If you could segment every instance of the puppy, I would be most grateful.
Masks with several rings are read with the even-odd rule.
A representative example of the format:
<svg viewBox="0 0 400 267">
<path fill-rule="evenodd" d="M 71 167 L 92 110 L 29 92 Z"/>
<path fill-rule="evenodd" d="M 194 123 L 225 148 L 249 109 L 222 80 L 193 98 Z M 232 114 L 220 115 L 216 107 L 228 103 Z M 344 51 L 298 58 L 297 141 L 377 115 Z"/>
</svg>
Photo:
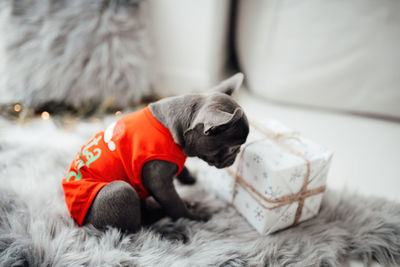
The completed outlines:
<svg viewBox="0 0 400 267">
<path fill-rule="evenodd" d="M 186 157 L 199 157 L 212 166 L 222 168 L 232 165 L 249 132 L 248 121 L 241 107 L 231 98 L 231 94 L 241 86 L 244 76 L 240 73 L 224 81 L 208 94 L 191 94 L 167 98 L 151 104 L 145 108 L 127 115 L 94 136 L 78 153 L 62 181 L 66 202 L 71 215 L 79 225 L 91 224 L 100 229 L 110 225 L 134 233 L 144 224 L 153 222 L 165 214 L 173 219 L 184 218 L 195 220 L 206 220 L 207 216 L 193 212 L 178 195 L 173 184 L 173 179 L 176 175 L 180 181 L 187 184 L 195 183 L 195 180 L 184 166 Z M 149 197 L 153 198 L 163 211 L 151 209 L 146 201 Z"/>
</svg>

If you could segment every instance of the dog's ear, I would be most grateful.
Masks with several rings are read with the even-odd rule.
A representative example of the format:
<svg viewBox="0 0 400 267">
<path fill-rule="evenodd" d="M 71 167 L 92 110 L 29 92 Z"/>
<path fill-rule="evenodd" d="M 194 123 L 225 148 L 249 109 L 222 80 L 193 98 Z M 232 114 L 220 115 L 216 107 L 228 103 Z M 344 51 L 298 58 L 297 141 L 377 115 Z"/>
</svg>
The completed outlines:
<svg viewBox="0 0 400 267">
<path fill-rule="evenodd" d="M 193 123 L 193 127 L 189 128 L 185 133 L 185 134 L 196 129 L 201 129 L 199 125 L 202 125 L 203 135 L 214 135 L 219 132 L 223 131 L 223 127 L 228 127 L 229 125 L 234 123 L 238 120 L 243 116 L 243 110 L 239 107 L 234 110 L 233 114 L 217 109 L 212 109 L 207 112 L 205 112 L 199 116 L 195 122 Z"/>
<path fill-rule="evenodd" d="M 234 123 L 238 120 L 243 116 L 243 110 L 240 108 L 236 108 L 232 114 L 230 113 L 219 110 L 214 110 L 216 111 L 210 112 L 210 117 L 204 123 L 204 132 L 202 132 L 206 135 L 213 135 L 218 132 L 220 132 L 221 128 L 228 126 Z"/>
<path fill-rule="evenodd" d="M 216 91 L 227 94 L 228 95 L 232 95 L 233 93 L 234 92 L 240 88 L 243 82 L 244 77 L 243 73 L 238 73 L 223 81 L 218 85 L 211 90 Z"/>
</svg>

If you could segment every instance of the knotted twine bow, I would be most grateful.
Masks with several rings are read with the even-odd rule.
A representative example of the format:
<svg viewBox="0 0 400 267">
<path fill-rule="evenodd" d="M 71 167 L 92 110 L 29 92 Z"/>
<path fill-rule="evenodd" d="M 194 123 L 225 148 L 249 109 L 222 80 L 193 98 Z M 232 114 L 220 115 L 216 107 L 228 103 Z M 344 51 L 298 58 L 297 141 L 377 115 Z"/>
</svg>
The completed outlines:
<svg viewBox="0 0 400 267">
<path fill-rule="evenodd" d="M 266 210 L 273 210 L 298 201 L 298 207 L 296 211 L 294 221 L 292 225 L 296 225 L 299 221 L 301 217 L 305 200 L 308 197 L 322 193 L 326 190 L 326 186 L 321 186 L 310 190 L 306 189 L 310 182 L 310 161 L 302 154 L 295 150 L 284 142 L 285 139 L 294 139 L 300 142 L 298 138 L 292 134 L 275 133 L 269 130 L 260 127 L 254 123 L 250 123 L 255 129 L 264 134 L 266 138 L 254 141 L 249 143 L 244 146 L 239 157 L 238 167 L 235 174 L 231 169 L 227 169 L 230 174 L 234 177 L 234 184 L 231 203 L 233 204 L 236 194 L 236 189 L 238 184 L 242 186 L 257 203 Z M 299 192 L 287 195 L 277 198 L 268 198 L 262 194 L 249 183 L 240 176 L 242 170 L 243 156 L 246 149 L 251 145 L 265 140 L 269 138 L 296 156 L 304 160 L 306 167 L 306 171 L 303 184 L 299 191 Z M 262 201 L 269 203 L 276 204 L 276 205 L 269 207 L 265 205 Z"/>
</svg>

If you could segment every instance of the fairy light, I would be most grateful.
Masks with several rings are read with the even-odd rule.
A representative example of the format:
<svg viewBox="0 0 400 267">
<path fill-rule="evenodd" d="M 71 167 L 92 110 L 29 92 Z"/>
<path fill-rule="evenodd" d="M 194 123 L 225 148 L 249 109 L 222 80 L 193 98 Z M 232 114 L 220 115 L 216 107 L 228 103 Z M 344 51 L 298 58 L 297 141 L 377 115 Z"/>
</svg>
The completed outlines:
<svg viewBox="0 0 400 267">
<path fill-rule="evenodd" d="M 116 111 L 115 114 L 115 116 L 118 116 L 122 114 L 122 112 L 120 111 Z"/>
<path fill-rule="evenodd" d="M 50 117 L 50 116 L 49 112 L 45 111 L 44 110 L 41 114 L 41 118 L 44 120 L 48 120 Z"/>
<path fill-rule="evenodd" d="M 22 110 L 22 106 L 19 104 L 15 104 L 13 108 L 15 112 L 20 112 Z"/>
</svg>

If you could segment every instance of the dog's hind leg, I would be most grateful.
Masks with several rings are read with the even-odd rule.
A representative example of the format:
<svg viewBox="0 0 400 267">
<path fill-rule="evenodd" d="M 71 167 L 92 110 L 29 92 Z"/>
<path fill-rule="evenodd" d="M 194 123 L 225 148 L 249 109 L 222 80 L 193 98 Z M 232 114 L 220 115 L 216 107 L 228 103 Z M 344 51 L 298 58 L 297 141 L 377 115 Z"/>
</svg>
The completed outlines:
<svg viewBox="0 0 400 267">
<path fill-rule="evenodd" d="M 92 204 L 85 218 L 84 224 L 91 224 L 99 229 L 103 229 L 108 226 L 116 227 L 124 231 L 135 232 L 139 230 L 141 226 L 141 207 L 140 200 L 135 190 L 127 183 L 123 181 L 114 181 L 105 186 L 100 190 Z"/>
</svg>

